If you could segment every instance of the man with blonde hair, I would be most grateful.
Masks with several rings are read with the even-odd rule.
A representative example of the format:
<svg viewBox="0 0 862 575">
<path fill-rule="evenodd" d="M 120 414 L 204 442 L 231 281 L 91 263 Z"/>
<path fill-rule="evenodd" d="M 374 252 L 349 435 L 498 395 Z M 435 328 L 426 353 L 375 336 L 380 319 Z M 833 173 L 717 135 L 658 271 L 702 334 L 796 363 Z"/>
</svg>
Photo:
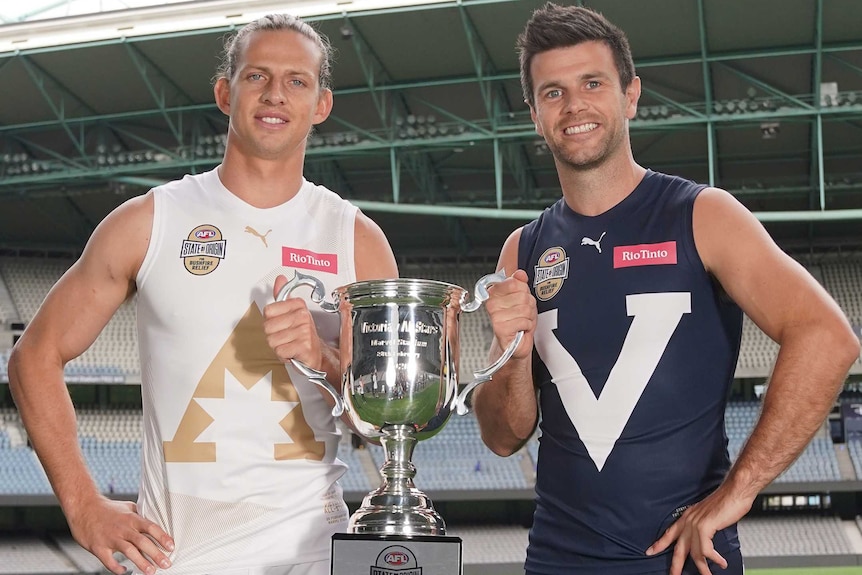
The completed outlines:
<svg viewBox="0 0 862 575">
<path fill-rule="evenodd" d="M 302 178 L 306 143 L 312 127 L 328 118 L 332 105 L 329 44 L 312 27 L 291 15 L 270 15 L 249 24 L 228 41 L 214 89 L 215 103 L 230 119 L 223 162 L 214 170 L 162 185 L 121 205 L 100 223 L 80 258 L 56 284 L 13 350 L 9 368 L 11 389 L 34 447 L 46 471 L 76 540 L 118 575 L 125 571 L 113 553 L 122 552 L 140 573 L 235 575 L 328 575 L 330 535 L 346 528 L 347 510 L 338 481 L 347 467 L 335 456 L 340 435 L 330 411 L 330 397 L 282 359 L 294 358 L 338 381 L 337 318 L 318 318 L 298 296 L 274 304 L 273 296 L 293 273 L 312 270 L 328 290 L 357 280 L 398 277 L 394 257 L 382 230 L 343 198 Z M 100 494 L 87 468 L 77 441 L 75 413 L 63 380 L 63 366 L 88 348 L 121 304 L 136 293 L 143 396 L 142 476 L 137 504 L 111 500 Z"/>
</svg>

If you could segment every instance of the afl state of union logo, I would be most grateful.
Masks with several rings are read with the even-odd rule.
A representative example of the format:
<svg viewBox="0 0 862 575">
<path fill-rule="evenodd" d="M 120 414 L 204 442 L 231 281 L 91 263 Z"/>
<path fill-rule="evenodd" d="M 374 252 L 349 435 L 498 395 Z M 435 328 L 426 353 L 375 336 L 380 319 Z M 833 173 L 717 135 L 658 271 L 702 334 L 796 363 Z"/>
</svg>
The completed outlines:
<svg viewBox="0 0 862 575">
<path fill-rule="evenodd" d="M 380 553 L 375 561 L 375 565 L 370 568 L 370 575 L 422 575 L 422 568 L 418 566 L 414 555 L 412 551 L 406 547 L 397 545 L 384 548 Z"/>
<path fill-rule="evenodd" d="M 217 268 L 221 260 L 225 259 L 226 243 L 219 229 L 214 226 L 206 224 L 195 227 L 189 234 L 187 239 L 183 240 L 180 255 L 185 267 L 191 274 L 200 276 L 209 274 Z"/>
<path fill-rule="evenodd" d="M 569 259 L 566 255 L 565 250 L 561 247 L 553 247 L 548 249 L 541 255 L 537 264 L 534 269 L 534 280 L 533 285 L 536 297 L 542 301 L 547 301 L 556 295 L 562 287 L 563 281 L 567 278 L 569 269 Z"/>
</svg>

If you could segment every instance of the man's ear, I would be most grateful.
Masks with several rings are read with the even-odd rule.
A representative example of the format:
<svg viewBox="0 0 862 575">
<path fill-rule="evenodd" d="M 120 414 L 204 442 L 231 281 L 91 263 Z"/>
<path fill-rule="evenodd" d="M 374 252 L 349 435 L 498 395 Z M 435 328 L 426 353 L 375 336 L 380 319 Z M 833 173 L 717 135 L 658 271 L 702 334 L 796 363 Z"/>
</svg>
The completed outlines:
<svg viewBox="0 0 862 575">
<path fill-rule="evenodd" d="M 544 137 L 543 131 L 539 122 L 538 122 L 536 113 L 534 108 L 526 99 L 525 102 L 528 106 L 530 111 L 530 115 L 531 119 L 534 124 L 535 129 L 538 135 Z"/>
<path fill-rule="evenodd" d="M 321 90 L 318 98 L 317 107 L 312 121 L 313 125 L 318 125 L 327 119 L 331 112 L 333 107 L 333 95 L 331 90 L 327 88 Z"/>
<path fill-rule="evenodd" d="M 225 115 L 230 116 L 230 88 L 229 81 L 223 77 L 219 77 L 216 82 L 213 89 L 215 102 L 217 106 Z"/>
<path fill-rule="evenodd" d="M 630 121 L 636 117 L 639 99 L 641 94 L 641 81 L 639 77 L 635 75 L 625 92 L 626 101 L 626 116 Z"/>
</svg>

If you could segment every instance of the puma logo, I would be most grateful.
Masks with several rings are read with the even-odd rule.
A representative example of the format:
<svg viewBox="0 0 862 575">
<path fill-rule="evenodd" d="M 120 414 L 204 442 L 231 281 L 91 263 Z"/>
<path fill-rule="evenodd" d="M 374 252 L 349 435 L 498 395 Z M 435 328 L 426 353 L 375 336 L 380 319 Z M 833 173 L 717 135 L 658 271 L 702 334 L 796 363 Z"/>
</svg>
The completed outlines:
<svg viewBox="0 0 862 575">
<path fill-rule="evenodd" d="M 246 226 L 244 231 L 253 235 L 259 238 L 263 243 L 265 247 L 269 247 L 267 242 L 266 237 L 272 230 L 268 230 L 265 234 L 262 235 L 253 228 L 249 226 Z"/>
<path fill-rule="evenodd" d="M 602 251 L 600 243 L 607 232 L 603 232 L 598 240 L 593 240 L 587 236 L 583 237 L 581 241 L 581 245 L 591 245 L 596 247 L 597 250 L 601 255 Z"/>
</svg>

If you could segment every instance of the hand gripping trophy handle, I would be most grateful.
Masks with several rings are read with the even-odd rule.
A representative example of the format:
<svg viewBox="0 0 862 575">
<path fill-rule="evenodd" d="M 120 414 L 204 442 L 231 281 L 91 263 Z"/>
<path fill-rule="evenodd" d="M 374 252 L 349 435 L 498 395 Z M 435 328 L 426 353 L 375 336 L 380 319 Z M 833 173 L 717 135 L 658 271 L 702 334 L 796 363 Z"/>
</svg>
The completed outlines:
<svg viewBox="0 0 862 575">
<path fill-rule="evenodd" d="M 475 379 L 464 386 L 456 401 L 456 412 L 460 415 L 465 415 L 470 409 L 468 399 L 477 386 L 492 379 L 493 374 L 497 372 L 512 356 L 523 339 L 524 331 L 518 331 L 512 341 L 497 360 L 487 368 L 474 372 Z M 507 277 L 504 269 L 495 273 L 486 275 L 479 279 L 474 288 L 474 297 L 472 301 L 462 305 L 462 311 L 471 312 L 478 310 L 489 297 L 487 288 L 493 284 L 503 282 Z"/>
<path fill-rule="evenodd" d="M 331 302 L 324 301 L 325 293 L 325 287 L 321 281 L 312 276 L 296 272 L 294 278 L 284 285 L 277 295 L 276 301 L 284 301 L 294 289 L 302 285 L 312 286 L 311 300 L 327 312 L 338 312 L 338 305 Z M 314 369 L 296 359 L 289 360 L 294 367 L 311 381 L 322 388 L 331 395 L 334 401 L 332 412 L 333 417 L 340 417 L 344 411 L 344 403 L 342 398 L 331 384 L 327 381 L 325 372 Z"/>
</svg>

